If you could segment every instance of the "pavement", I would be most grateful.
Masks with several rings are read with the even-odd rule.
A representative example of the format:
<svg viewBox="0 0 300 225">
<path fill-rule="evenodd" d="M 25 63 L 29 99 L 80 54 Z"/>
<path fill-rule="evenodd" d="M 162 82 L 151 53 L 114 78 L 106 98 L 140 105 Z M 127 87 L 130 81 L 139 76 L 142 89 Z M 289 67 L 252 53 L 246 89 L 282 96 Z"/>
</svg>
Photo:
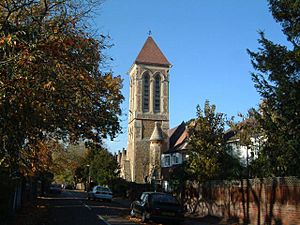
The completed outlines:
<svg viewBox="0 0 300 225">
<path fill-rule="evenodd" d="M 239 223 L 232 221 L 233 222 L 223 220 L 222 218 L 214 217 L 210 216 L 202 217 L 198 217 L 200 216 L 190 214 L 186 214 L 185 216 L 185 220 L 183 224 L 190 225 L 239 225 Z M 124 207 L 130 207 L 131 202 L 129 199 L 118 197 L 117 197 L 112 200 Z"/>
</svg>

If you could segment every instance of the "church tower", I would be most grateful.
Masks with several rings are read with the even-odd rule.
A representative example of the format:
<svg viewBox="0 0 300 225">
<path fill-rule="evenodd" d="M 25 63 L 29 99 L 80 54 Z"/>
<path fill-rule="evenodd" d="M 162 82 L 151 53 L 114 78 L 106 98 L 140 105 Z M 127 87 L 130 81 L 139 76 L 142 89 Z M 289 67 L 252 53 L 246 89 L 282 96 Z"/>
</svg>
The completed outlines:
<svg viewBox="0 0 300 225">
<path fill-rule="evenodd" d="M 128 140 L 127 157 L 129 174 L 126 179 L 134 182 L 141 183 L 149 181 L 152 175 L 154 166 L 156 168 L 153 164 L 155 162 L 160 161 L 160 154 L 168 149 L 168 145 L 169 113 L 169 69 L 172 67 L 170 63 L 161 51 L 150 35 L 144 45 L 130 69 L 128 73 L 130 77 L 130 91 L 128 123 Z M 160 135 L 159 140 L 156 140 L 158 131 Z M 155 140 L 152 140 L 155 135 Z"/>
</svg>

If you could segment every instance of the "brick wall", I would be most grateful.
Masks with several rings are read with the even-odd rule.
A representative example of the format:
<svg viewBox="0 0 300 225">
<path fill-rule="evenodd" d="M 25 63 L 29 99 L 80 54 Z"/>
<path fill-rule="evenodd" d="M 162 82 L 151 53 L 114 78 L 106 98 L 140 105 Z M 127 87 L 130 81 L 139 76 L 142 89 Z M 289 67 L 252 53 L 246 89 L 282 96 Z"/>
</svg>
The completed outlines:
<svg viewBox="0 0 300 225">
<path fill-rule="evenodd" d="M 255 179 L 237 181 L 213 181 L 200 185 L 194 182 L 189 182 L 185 190 L 184 199 L 186 210 L 190 213 L 200 216 L 206 216 L 208 215 L 222 217 L 230 219 L 234 218 L 240 222 L 248 222 L 250 224 L 267 224 L 300 225 L 300 179 L 293 177 L 287 177 L 285 178 L 277 178 Z"/>
</svg>

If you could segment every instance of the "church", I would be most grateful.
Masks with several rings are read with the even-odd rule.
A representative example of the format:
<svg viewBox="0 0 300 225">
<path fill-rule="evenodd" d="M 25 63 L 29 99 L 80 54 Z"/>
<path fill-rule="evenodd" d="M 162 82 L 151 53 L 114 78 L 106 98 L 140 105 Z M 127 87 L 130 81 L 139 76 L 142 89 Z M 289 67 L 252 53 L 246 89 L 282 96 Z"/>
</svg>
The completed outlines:
<svg viewBox="0 0 300 225">
<path fill-rule="evenodd" d="M 184 121 L 176 127 L 169 129 L 169 72 L 172 65 L 163 54 L 151 36 L 149 36 L 137 57 L 133 63 L 128 73 L 130 77 L 130 91 L 128 121 L 128 143 L 127 150 L 124 149 L 117 154 L 117 160 L 120 166 L 120 176 L 128 181 L 139 183 L 149 183 L 154 180 L 159 183 L 168 190 L 170 175 L 177 172 L 176 168 L 180 167 L 184 161 L 188 160 L 190 149 L 187 125 Z M 227 143 L 232 149 L 234 154 L 242 154 L 240 158 L 242 163 L 247 157 L 248 151 L 246 146 L 240 145 L 239 140 L 230 129 L 223 134 Z"/>
<path fill-rule="evenodd" d="M 121 177 L 129 181 L 139 183 L 146 183 L 151 181 L 151 179 L 161 180 L 161 155 L 169 149 L 169 137 L 168 133 L 169 129 L 169 71 L 172 66 L 153 39 L 151 35 L 149 35 L 144 45 L 129 70 L 128 74 L 130 77 L 130 93 L 129 102 L 128 125 L 128 143 L 127 150 L 123 149 L 122 152 L 118 152 L 117 158 L 121 168 Z"/>
</svg>

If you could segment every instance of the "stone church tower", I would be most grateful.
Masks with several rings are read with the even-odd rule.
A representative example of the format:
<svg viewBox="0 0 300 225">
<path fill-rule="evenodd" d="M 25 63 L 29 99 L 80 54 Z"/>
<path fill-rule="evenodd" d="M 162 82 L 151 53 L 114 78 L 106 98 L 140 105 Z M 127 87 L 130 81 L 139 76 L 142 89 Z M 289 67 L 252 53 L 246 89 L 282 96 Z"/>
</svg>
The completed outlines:
<svg viewBox="0 0 300 225">
<path fill-rule="evenodd" d="M 169 69 L 172 67 L 170 63 L 161 51 L 150 35 L 144 45 L 130 69 L 128 73 L 130 77 L 130 96 L 128 122 L 128 145 L 126 153 L 126 167 L 122 170 L 127 172 L 124 178 L 130 181 L 141 183 L 147 182 L 152 178 L 159 179 L 160 175 L 160 154 L 168 149 L 169 141 L 168 137 L 169 121 Z"/>
</svg>

